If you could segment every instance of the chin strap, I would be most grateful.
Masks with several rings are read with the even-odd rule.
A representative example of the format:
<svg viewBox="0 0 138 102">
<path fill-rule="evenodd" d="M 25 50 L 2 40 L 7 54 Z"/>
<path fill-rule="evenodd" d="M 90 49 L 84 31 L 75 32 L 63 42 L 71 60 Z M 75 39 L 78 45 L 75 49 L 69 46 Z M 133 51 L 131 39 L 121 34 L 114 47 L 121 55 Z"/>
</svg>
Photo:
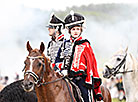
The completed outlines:
<svg viewBox="0 0 138 102">
<path fill-rule="evenodd" d="M 55 34 L 56 35 L 55 31 L 52 35 L 52 39 L 54 42 L 56 38 Z"/>
</svg>

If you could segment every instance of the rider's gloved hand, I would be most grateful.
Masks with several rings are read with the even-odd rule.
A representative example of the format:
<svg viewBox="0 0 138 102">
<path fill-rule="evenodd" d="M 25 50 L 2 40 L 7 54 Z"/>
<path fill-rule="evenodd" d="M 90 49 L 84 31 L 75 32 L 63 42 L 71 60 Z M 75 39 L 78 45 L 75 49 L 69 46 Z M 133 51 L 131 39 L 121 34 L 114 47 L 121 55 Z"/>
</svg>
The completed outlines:
<svg viewBox="0 0 138 102">
<path fill-rule="evenodd" d="M 101 94 L 97 94 L 96 97 L 97 101 L 99 101 L 103 100 L 103 96 Z"/>
<path fill-rule="evenodd" d="M 67 76 L 68 75 L 68 71 L 66 70 L 62 70 L 61 73 L 63 76 Z"/>
</svg>

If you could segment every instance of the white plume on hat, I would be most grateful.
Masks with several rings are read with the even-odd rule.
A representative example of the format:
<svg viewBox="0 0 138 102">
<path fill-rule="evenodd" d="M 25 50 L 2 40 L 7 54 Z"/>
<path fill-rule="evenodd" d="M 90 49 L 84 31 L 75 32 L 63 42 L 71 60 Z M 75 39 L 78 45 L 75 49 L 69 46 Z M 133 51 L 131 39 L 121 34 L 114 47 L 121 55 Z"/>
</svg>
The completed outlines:
<svg viewBox="0 0 138 102">
<path fill-rule="evenodd" d="M 71 9 L 70 13 L 72 17 L 73 22 L 74 20 L 74 11 L 72 10 Z"/>
</svg>

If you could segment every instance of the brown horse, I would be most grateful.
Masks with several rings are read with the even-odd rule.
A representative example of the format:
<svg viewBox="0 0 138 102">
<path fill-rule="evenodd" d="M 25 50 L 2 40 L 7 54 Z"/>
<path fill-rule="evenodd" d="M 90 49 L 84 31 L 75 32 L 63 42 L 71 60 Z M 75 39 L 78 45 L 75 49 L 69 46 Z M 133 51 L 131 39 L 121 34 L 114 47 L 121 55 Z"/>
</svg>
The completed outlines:
<svg viewBox="0 0 138 102">
<path fill-rule="evenodd" d="M 32 49 L 32 48 L 29 43 L 29 40 L 27 43 L 27 49 L 29 52 L 29 53 L 24 63 L 25 63 L 25 71 L 24 76 L 23 87 L 25 91 L 29 92 L 33 90 L 34 87 L 37 95 L 38 101 L 39 102 L 75 102 L 72 93 L 67 86 L 66 81 L 62 79 L 64 78 L 62 77 L 59 78 L 53 69 L 50 68 L 50 62 L 48 58 L 47 59 L 43 53 L 45 48 L 45 47 L 42 41 L 42 44 L 41 42 L 40 49 Z"/>
<path fill-rule="evenodd" d="M 111 96 L 110 92 L 108 88 L 102 85 L 101 86 L 101 90 L 103 97 L 103 101 L 106 102 L 112 102 Z"/>
</svg>

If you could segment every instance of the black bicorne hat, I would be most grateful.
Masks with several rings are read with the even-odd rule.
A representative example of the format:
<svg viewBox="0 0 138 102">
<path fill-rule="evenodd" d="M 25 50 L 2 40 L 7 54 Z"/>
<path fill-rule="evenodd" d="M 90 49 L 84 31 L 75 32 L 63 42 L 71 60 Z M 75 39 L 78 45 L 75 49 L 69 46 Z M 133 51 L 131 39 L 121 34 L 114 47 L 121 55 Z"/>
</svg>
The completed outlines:
<svg viewBox="0 0 138 102">
<path fill-rule="evenodd" d="M 52 28 L 56 28 L 57 26 L 61 27 L 62 25 L 64 29 L 64 22 L 57 17 L 56 17 L 53 13 L 49 22 L 48 26 L 45 27 Z"/>
<path fill-rule="evenodd" d="M 71 10 L 70 14 L 67 15 L 64 20 L 65 24 L 65 27 L 69 28 L 69 29 L 75 26 L 82 26 L 82 25 L 85 21 L 84 15 L 83 17 L 81 14 L 75 13 L 72 11 Z"/>
</svg>

